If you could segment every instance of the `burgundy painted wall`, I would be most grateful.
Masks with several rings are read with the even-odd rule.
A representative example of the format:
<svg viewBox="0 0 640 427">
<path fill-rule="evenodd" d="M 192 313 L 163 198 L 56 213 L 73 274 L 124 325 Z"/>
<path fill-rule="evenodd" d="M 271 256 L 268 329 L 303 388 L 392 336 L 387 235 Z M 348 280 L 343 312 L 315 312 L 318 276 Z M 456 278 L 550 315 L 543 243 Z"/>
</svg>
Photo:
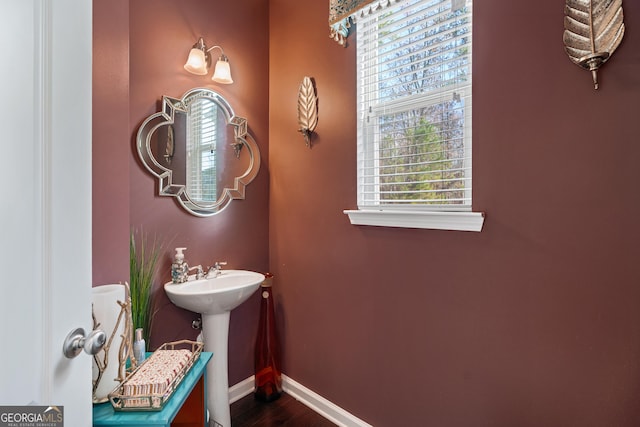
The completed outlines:
<svg viewBox="0 0 640 427">
<path fill-rule="evenodd" d="M 93 228 L 92 233 L 93 285 L 129 281 L 129 159 L 131 155 L 129 124 L 129 0 L 97 1 L 93 1 L 93 49 L 95 53 L 93 57 L 93 129 L 92 158 Z"/>
<path fill-rule="evenodd" d="M 637 426 L 640 422 L 640 272 L 637 246 L 640 236 L 640 177 L 636 103 L 640 93 L 640 3 L 624 2 L 627 33 L 621 47 L 600 72 L 601 90 L 594 92 L 589 74 L 569 62 L 562 45 L 564 2 L 516 2 L 508 0 L 484 0 L 475 4 L 474 31 L 474 208 L 487 214 L 484 231 L 473 233 L 351 226 L 342 209 L 356 207 L 355 37 L 345 50 L 327 37 L 327 1 L 270 0 L 270 258 L 284 350 L 284 373 L 375 426 Z M 319 121 L 312 150 L 297 131 L 296 102 L 298 86 L 304 76 L 315 77 L 319 99 Z"/>
<path fill-rule="evenodd" d="M 130 96 L 129 159 L 130 223 L 132 227 L 157 238 L 166 244 L 156 291 L 159 309 L 152 330 L 151 347 L 155 348 L 164 342 L 186 338 L 195 338 L 198 332 L 191 328 L 191 321 L 198 317 L 195 313 L 179 309 L 169 302 L 160 285 L 170 280 L 170 264 L 175 247 L 188 247 L 184 257 L 190 265 L 210 266 L 216 261 L 228 261 L 228 267 L 262 271 L 268 270 L 268 42 L 265 36 L 268 32 L 267 3 L 262 0 L 248 0 L 229 2 L 214 2 L 203 0 L 130 0 Z M 142 166 L 135 153 L 135 135 L 142 120 L 159 110 L 161 95 L 179 97 L 193 87 L 206 87 L 217 91 L 227 98 L 237 115 L 246 117 L 251 131 L 260 147 L 263 165 L 257 178 L 247 187 L 245 200 L 233 202 L 224 212 L 210 218 L 201 218 L 188 214 L 171 197 L 158 197 L 156 180 Z M 230 333 L 230 385 L 253 375 L 253 352 L 260 298 L 256 295 L 232 313 Z M 193 76 L 184 71 L 183 66 L 189 50 L 201 35 L 209 45 L 220 44 L 229 58 L 235 83 L 231 85 L 220 85 L 211 81 L 210 76 Z"/>
</svg>

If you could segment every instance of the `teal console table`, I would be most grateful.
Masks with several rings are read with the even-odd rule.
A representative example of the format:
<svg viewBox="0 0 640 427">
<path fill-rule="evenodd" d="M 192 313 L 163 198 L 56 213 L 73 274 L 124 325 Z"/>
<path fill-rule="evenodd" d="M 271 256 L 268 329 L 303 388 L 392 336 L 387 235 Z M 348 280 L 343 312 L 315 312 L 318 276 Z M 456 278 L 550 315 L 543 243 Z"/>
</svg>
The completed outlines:
<svg viewBox="0 0 640 427">
<path fill-rule="evenodd" d="M 161 411 L 115 411 L 110 402 L 94 405 L 93 410 L 93 426 L 113 427 L 118 426 L 152 426 L 169 427 L 173 426 L 188 427 L 206 427 L 206 366 L 212 357 L 212 352 L 202 352 L 199 358 L 190 369 Z"/>
</svg>

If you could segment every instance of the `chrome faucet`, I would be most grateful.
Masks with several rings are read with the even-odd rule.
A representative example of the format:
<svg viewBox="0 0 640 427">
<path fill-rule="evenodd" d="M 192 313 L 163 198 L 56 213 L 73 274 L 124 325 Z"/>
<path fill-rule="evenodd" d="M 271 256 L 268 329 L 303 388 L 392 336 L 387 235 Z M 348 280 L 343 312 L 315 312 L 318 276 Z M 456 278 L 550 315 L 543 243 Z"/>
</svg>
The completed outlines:
<svg viewBox="0 0 640 427">
<path fill-rule="evenodd" d="M 227 262 L 215 262 L 214 266 L 213 267 L 209 267 L 208 271 L 206 275 L 206 278 L 215 278 L 221 274 L 222 274 L 222 266 L 227 265 Z"/>
<path fill-rule="evenodd" d="M 201 265 L 196 265 L 198 266 L 190 267 L 188 270 L 189 272 L 193 270 L 196 270 L 196 279 L 201 279 L 204 277 L 204 273 L 203 269 Z"/>
</svg>

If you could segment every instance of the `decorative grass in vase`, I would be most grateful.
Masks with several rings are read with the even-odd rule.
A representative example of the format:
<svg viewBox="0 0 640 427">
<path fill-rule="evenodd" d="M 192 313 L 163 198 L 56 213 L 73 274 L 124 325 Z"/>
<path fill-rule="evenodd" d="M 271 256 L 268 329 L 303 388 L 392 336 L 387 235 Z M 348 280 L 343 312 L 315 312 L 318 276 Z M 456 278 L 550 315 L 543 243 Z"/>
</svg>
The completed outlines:
<svg viewBox="0 0 640 427">
<path fill-rule="evenodd" d="M 130 238 L 130 282 L 131 308 L 133 328 L 143 328 L 145 342 L 149 345 L 149 338 L 154 314 L 155 314 L 152 294 L 154 277 L 161 250 L 157 245 L 155 239 L 150 246 L 146 240 L 146 236 L 141 231 L 137 247 L 136 244 L 136 232 L 132 232 Z"/>
</svg>

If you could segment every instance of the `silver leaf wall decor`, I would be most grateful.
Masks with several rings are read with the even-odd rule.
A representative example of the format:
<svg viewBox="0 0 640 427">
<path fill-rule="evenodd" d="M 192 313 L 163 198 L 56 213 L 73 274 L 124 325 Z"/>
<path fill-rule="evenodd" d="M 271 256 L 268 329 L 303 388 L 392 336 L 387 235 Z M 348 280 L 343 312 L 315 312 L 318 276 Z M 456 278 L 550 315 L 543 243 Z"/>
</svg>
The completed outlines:
<svg viewBox="0 0 640 427">
<path fill-rule="evenodd" d="M 318 100 L 313 81 L 310 77 L 304 77 L 299 89 L 298 96 L 298 117 L 299 129 L 298 131 L 302 133 L 307 146 L 311 148 L 311 136 L 318 122 L 318 107 L 317 109 Z"/>
<path fill-rule="evenodd" d="M 598 83 L 597 72 L 600 66 L 609 59 L 621 42 L 624 35 L 622 0 L 566 0 L 565 11 L 563 40 L 565 45 L 565 50 L 572 62 L 591 72 L 595 89 L 598 89 Z"/>
</svg>

